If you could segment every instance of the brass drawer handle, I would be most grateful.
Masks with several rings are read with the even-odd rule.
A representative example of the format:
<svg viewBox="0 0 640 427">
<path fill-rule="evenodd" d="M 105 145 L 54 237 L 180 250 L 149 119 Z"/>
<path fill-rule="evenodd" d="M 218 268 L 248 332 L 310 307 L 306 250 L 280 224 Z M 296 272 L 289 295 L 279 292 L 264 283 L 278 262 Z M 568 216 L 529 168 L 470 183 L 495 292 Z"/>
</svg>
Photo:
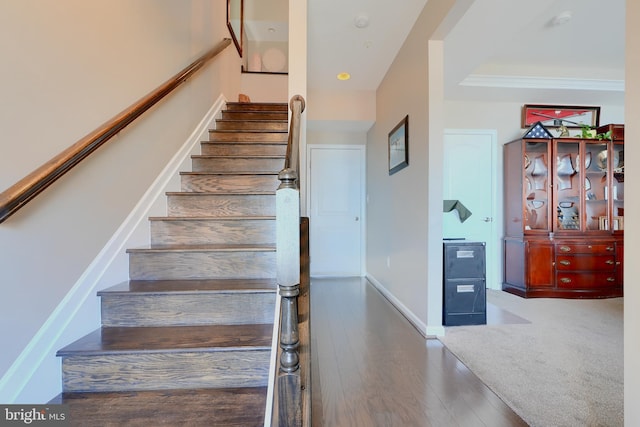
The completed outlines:
<svg viewBox="0 0 640 427">
<path fill-rule="evenodd" d="M 608 260 L 604 262 L 609 265 L 613 265 L 614 263 L 614 261 L 612 260 Z"/>
<path fill-rule="evenodd" d="M 565 266 L 569 266 L 571 263 L 570 261 L 566 260 L 563 260 L 559 261 L 559 263 Z"/>
<path fill-rule="evenodd" d="M 572 282 L 573 281 L 569 278 L 564 277 L 560 279 L 561 282 L 567 284 Z"/>
<path fill-rule="evenodd" d="M 615 278 L 609 277 L 607 279 L 608 282 L 614 282 L 616 281 Z"/>
<path fill-rule="evenodd" d="M 571 251 L 571 247 L 567 246 L 561 246 L 560 249 L 562 252 L 569 252 Z"/>
</svg>

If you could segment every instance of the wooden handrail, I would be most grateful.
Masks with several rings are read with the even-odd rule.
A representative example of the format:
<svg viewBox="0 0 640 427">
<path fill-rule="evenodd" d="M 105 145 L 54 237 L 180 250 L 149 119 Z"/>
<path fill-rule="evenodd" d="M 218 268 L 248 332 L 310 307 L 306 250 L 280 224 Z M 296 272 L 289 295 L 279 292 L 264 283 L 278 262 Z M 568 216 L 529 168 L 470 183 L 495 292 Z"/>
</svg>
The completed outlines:
<svg viewBox="0 0 640 427">
<path fill-rule="evenodd" d="M 206 52 L 188 66 L 154 90 L 72 145 L 0 194 L 0 224 L 4 221 L 98 148 L 110 139 L 192 76 L 197 71 L 231 44 L 231 39 L 226 38 Z"/>
<path fill-rule="evenodd" d="M 297 181 L 299 175 L 299 148 L 301 115 L 305 108 L 305 99 L 300 95 L 294 95 L 291 99 L 289 104 L 292 112 L 289 135 L 284 168 L 295 172 Z"/>
</svg>

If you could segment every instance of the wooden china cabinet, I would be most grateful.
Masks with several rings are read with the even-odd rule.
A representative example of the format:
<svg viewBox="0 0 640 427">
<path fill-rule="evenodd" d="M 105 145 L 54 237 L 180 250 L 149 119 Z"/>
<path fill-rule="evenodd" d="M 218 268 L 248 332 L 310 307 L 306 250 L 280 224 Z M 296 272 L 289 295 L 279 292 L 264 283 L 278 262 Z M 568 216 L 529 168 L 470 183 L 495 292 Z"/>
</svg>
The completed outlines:
<svg viewBox="0 0 640 427">
<path fill-rule="evenodd" d="M 504 190 L 505 204 L 504 275 L 503 290 L 525 297 L 598 298 L 623 296 L 624 170 L 624 125 L 608 125 L 597 128 L 599 136 L 609 131 L 612 137 L 606 139 L 558 138 L 523 138 L 504 144 Z"/>
</svg>

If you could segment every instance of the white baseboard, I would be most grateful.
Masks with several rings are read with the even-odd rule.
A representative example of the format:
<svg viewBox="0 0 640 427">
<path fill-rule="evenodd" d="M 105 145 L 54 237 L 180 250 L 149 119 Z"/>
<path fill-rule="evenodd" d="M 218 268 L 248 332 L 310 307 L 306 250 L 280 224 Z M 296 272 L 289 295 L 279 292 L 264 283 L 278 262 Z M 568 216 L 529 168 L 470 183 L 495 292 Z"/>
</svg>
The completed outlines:
<svg viewBox="0 0 640 427">
<path fill-rule="evenodd" d="M 383 295 L 414 327 L 417 331 L 427 339 L 430 339 L 445 335 L 445 330 L 443 326 L 439 325 L 433 326 L 427 325 L 423 322 L 409 309 L 403 304 L 378 281 L 373 276 L 367 275 L 366 277 Z"/>
<path fill-rule="evenodd" d="M 96 294 L 112 266 L 125 251 L 137 229 L 144 226 L 151 210 L 158 200 L 164 195 L 166 187 L 177 174 L 196 146 L 203 140 L 208 139 L 208 130 L 215 126 L 215 119 L 224 107 L 227 100 L 221 94 L 176 154 L 167 165 L 108 242 L 81 276 L 0 380 L 0 402 L 7 404 L 16 403 L 45 403 L 61 392 L 61 364 L 56 355 L 57 350 L 100 326 L 99 302 Z"/>
<path fill-rule="evenodd" d="M 426 332 L 428 338 L 436 338 L 440 336 L 444 336 L 445 334 L 445 328 L 442 326 L 427 326 Z"/>
<path fill-rule="evenodd" d="M 367 275 L 366 277 L 374 286 L 377 290 L 381 292 L 386 299 L 411 323 L 418 332 L 426 338 L 428 337 L 427 331 L 428 329 L 426 324 L 422 321 L 409 309 L 391 293 L 377 280 L 372 275 Z"/>
</svg>

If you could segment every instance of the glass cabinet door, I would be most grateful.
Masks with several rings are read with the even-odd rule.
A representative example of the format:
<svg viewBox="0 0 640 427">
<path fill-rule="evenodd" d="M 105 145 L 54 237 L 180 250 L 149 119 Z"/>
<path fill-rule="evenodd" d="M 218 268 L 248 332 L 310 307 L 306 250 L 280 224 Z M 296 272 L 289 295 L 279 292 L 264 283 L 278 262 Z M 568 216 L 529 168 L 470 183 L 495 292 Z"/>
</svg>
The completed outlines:
<svg viewBox="0 0 640 427">
<path fill-rule="evenodd" d="M 554 229 L 560 231 L 581 229 L 581 190 L 583 187 L 580 182 L 580 177 L 585 175 L 583 170 L 581 173 L 581 166 L 585 165 L 580 159 L 580 141 L 573 142 L 563 141 L 556 141 L 556 145 L 555 149 L 556 157 L 555 175 L 556 203 Z"/>
<path fill-rule="evenodd" d="M 585 227 L 587 231 L 601 230 L 608 230 L 610 222 L 608 206 L 609 193 L 608 172 L 608 144 L 605 142 L 586 142 L 585 147 L 584 168 L 586 172 L 584 186 L 585 210 L 586 215 L 585 222 Z"/>
<path fill-rule="evenodd" d="M 624 149 L 624 145 L 620 143 L 613 144 L 612 162 L 611 166 L 613 170 L 613 177 L 611 185 L 612 191 L 612 206 L 613 204 L 611 229 L 615 231 L 620 231 L 624 229 Z"/>
<path fill-rule="evenodd" d="M 549 225 L 550 194 L 549 191 L 549 175 L 548 142 L 532 142 L 526 141 L 524 149 L 524 181 L 525 215 L 524 220 L 525 230 L 529 230 L 548 231 Z"/>
</svg>

